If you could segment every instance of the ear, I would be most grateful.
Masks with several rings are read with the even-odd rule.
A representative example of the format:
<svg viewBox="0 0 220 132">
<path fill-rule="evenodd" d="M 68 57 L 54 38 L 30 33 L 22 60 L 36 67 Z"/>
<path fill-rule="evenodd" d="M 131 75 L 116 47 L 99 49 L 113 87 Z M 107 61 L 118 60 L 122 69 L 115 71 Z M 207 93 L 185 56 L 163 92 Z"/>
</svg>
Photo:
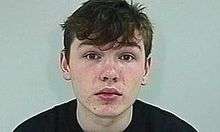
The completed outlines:
<svg viewBox="0 0 220 132">
<path fill-rule="evenodd" d="M 148 76 L 150 70 L 151 62 L 151 57 L 148 57 L 145 62 L 145 72 L 142 79 L 141 85 L 146 85 L 148 77 Z"/>
<path fill-rule="evenodd" d="M 65 58 L 65 54 L 63 50 L 60 55 L 60 67 L 63 73 L 63 78 L 68 81 L 69 80 L 71 80 L 70 68 L 66 57 Z"/>
</svg>

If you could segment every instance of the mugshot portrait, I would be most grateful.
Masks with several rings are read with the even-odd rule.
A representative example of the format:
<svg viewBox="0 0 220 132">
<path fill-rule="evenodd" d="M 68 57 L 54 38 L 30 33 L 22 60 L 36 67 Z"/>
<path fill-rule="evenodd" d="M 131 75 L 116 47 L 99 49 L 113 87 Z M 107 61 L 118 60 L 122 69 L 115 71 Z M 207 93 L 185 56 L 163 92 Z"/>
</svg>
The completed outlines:
<svg viewBox="0 0 220 132">
<path fill-rule="evenodd" d="M 120 131 L 131 132 L 135 131 L 166 132 L 177 132 L 216 131 L 220 130 L 218 115 L 220 108 L 218 104 L 220 97 L 218 76 L 220 63 L 219 54 L 219 30 L 218 17 L 220 3 L 216 0 L 211 2 L 191 1 L 180 1 L 122 0 L 94 0 L 52 1 L 48 0 L 42 1 L 35 0 L 31 1 L 26 0 L 21 2 L 1 1 L 1 22 L 0 26 L 1 54 L 0 62 L 1 66 L 0 85 L 1 92 L 0 131 L 30 132 L 66 132 L 79 131 L 116 132 Z"/>
</svg>

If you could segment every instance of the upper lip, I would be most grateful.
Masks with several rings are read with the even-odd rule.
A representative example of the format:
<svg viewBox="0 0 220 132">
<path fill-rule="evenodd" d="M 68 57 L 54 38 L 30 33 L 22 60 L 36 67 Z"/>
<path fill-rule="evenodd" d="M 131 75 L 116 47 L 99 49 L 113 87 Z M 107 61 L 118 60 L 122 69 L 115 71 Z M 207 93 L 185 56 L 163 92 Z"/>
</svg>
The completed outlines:
<svg viewBox="0 0 220 132">
<path fill-rule="evenodd" d="M 122 94 L 115 88 L 105 88 L 101 90 L 94 95 L 105 94 L 113 94 L 121 96 Z"/>
</svg>

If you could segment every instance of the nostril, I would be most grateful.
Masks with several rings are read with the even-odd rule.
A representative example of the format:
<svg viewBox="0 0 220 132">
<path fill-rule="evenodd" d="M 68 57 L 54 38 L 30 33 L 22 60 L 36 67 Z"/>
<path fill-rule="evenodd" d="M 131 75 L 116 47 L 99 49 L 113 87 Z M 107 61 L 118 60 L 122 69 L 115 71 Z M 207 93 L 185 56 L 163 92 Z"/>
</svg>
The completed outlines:
<svg viewBox="0 0 220 132">
<path fill-rule="evenodd" d="M 113 80 L 115 82 L 117 82 L 117 77 L 114 77 Z"/>
<path fill-rule="evenodd" d="M 118 80 L 118 78 L 116 77 L 112 78 L 104 77 L 103 76 L 102 81 L 106 82 L 104 81 L 110 81 L 117 82 Z"/>
<path fill-rule="evenodd" d="M 106 77 L 104 77 L 103 80 L 104 81 L 108 80 L 108 78 Z"/>
</svg>

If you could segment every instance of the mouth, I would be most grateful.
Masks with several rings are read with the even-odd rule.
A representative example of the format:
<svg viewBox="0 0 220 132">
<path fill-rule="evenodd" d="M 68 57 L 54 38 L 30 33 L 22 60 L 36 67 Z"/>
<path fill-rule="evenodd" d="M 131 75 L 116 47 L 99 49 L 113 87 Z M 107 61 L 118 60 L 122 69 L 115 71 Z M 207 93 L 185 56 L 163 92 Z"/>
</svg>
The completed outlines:
<svg viewBox="0 0 220 132">
<path fill-rule="evenodd" d="M 107 94 L 108 96 L 108 94 L 111 95 L 111 94 L 121 96 L 122 95 L 117 89 L 113 88 L 105 88 L 101 90 L 97 93 L 95 95 Z"/>
<path fill-rule="evenodd" d="M 98 98 L 104 101 L 112 101 L 116 99 L 120 96 L 122 96 L 122 92 L 121 94 L 117 89 L 113 88 L 105 88 L 101 90 L 97 93 L 94 95 L 98 96 Z"/>
</svg>

